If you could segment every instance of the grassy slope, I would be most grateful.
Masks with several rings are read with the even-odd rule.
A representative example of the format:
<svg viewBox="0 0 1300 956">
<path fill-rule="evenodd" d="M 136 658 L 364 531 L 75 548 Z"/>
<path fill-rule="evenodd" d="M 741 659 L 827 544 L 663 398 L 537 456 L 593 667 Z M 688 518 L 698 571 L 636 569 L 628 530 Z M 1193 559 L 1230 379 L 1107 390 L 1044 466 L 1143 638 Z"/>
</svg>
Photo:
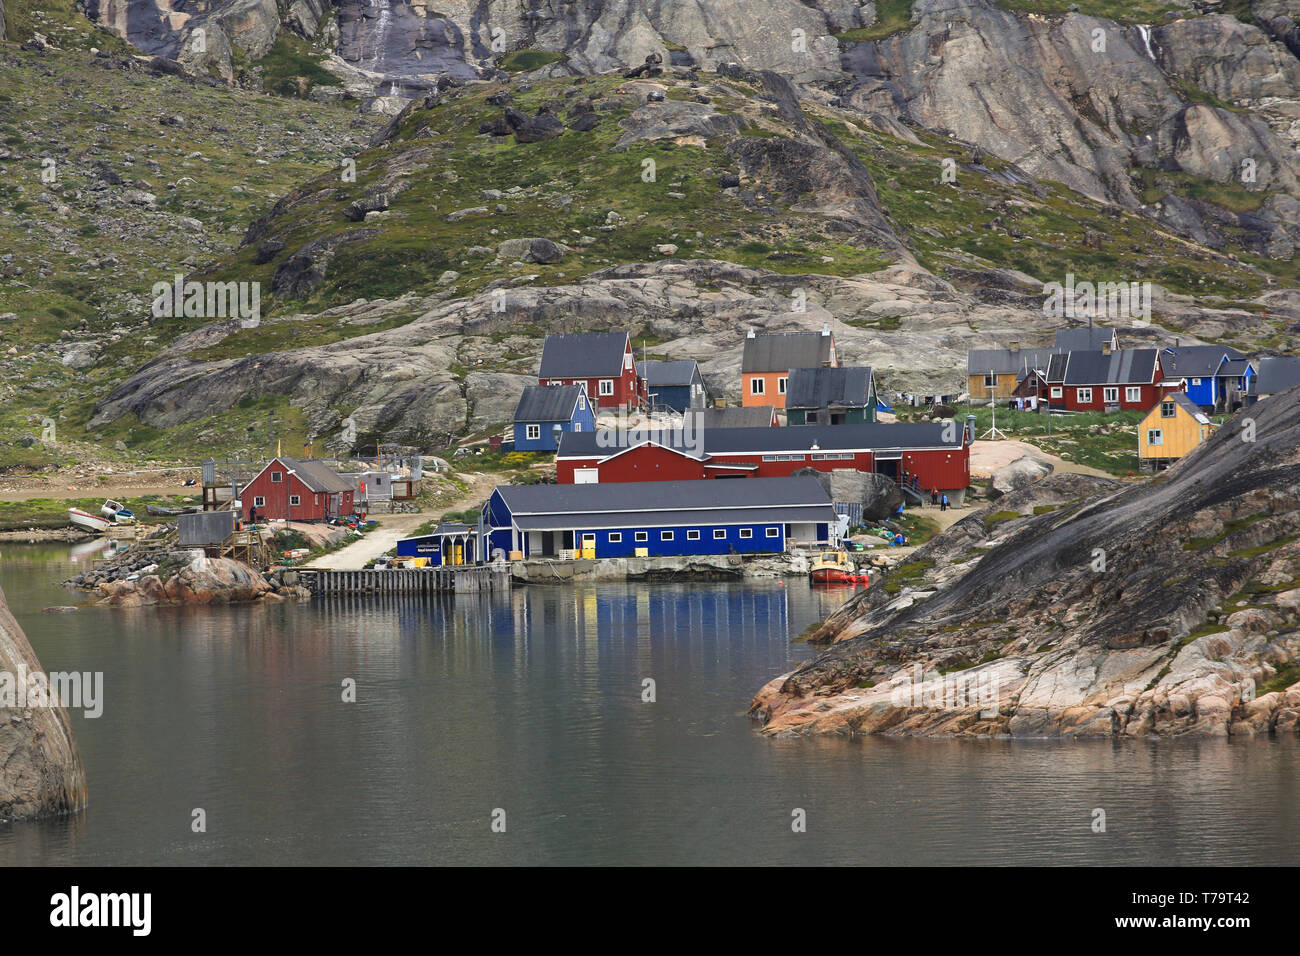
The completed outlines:
<svg viewBox="0 0 1300 956">
<path fill-rule="evenodd" d="M 0 313 L 16 314 L 0 328 L 0 465 L 35 465 L 66 457 L 69 450 L 22 448 L 11 443 L 24 432 L 39 436 L 42 417 L 55 418 L 61 442 L 80 442 L 92 402 L 176 336 L 180 324 L 148 322 L 149 289 L 155 283 L 234 249 L 248 224 L 289 188 L 331 166 L 366 140 L 379 121 L 338 108 L 186 83 L 174 79 L 101 67 L 88 53 L 68 52 L 38 56 L 6 47 L 0 59 L 0 143 L 15 154 L 0 164 L 0 203 L 9 214 L 0 218 L 0 247 L 20 273 L 0 278 Z M 158 212 L 128 205 L 98 207 L 94 181 L 78 165 L 102 159 L 126 181 L 114 194 L 134 187 L 158 196 Z M 79 371 L 64 367 L 46 346 L 83 322 L 86 334 L 116 334 L 96 366 Z M 52 187 L 41 182 L 41 158 L 56 159 L 59 181 Z M 252 418 L 237 415 L 219 425 L 233 436 L 241 438 Z M 179 215 L 200 220 L 205 227 L 199 234 L 175 223 Z M 163 113 L 184 118 L 180 128 L 160 125 Z M 69 208 L 66 219 L 43 196 Z M 108 446 L 127 435 L 107 434 Z M 167 454 L 168 442 L 158 442 L 156 450 Z"/>
</svg>

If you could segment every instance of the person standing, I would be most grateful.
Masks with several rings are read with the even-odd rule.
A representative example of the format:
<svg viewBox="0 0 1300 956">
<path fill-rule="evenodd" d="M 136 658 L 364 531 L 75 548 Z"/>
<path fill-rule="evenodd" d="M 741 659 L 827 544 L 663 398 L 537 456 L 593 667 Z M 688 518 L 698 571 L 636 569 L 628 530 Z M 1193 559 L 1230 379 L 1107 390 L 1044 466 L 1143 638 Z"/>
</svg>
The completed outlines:
<svg viewBox="0 0 1300 956">
<path fill-rule="evenodd" d="M 930 494 L 930 502 L 932 506 L 937 506 L 939 503 L 938 493 L 937 488 L 932 488 Z"/>
<path fill-rule="evenodd" d="M 941 498 L 941 511 L 946 511 L 949 505 L 949 501 L 948 497 L 945 493 Z"/>
</svg>

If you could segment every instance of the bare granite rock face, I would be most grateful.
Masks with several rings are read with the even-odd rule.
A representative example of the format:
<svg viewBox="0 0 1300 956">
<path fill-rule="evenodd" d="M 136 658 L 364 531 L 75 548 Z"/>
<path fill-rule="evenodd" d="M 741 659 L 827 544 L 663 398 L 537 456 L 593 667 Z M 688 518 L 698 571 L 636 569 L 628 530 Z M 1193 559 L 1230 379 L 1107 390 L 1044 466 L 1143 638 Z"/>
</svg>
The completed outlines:
<svg viewBox="0 0 1300 956">
<path fill-rule="evenodd" d="M 74 812 L 85 807 L 87 800 L 85 770 L 66 712 L 60 707 L 7 707 L 0 703 L 0 821 L 17 820 Z M 45 674 L 41 664 L 0 591 L 0 683 L 18 681 L 19 675 Z"/>
<path fill-rule="evenodd" d="M 827 619 L 810 640 L 833 644 L 827 653 L 766 684 L 751 705 L 769 735 L 840 734 L 1065 736 L 1240 735 L 1296 731 L 1300 721 L 1300 394 L 1295 388 L 1241 412 L 1203 446 L 1158 478 L 1131 484 L 1056 474 L 1014 491 L 930 541 L 877 587 L 853 597 Z"/>
</svg>

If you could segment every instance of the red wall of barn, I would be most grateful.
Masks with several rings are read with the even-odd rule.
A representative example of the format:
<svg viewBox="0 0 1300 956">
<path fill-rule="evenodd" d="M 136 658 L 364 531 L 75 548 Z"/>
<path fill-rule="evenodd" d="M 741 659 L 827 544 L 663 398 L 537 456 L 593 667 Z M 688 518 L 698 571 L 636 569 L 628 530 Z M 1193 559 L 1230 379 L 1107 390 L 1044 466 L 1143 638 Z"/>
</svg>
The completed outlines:
<svg viewBox="0 0 1300 956">
<path fill-rule="evenodd" d="M 762 454 L 720 454 L 711 456 L 712 461 L 735 464 L 750 463 L 758 466 L 754 471 L 736 472 L 709 468 L 703 464 L 654 446 L 648 446 L 627 452 L 598 466 L 598 459 L 557 460 L 557 483 L 574 483 L 574 468 L 599 467 L 601 482 L 661 480 L 694 480 L 739 474 L 750 477 L 783 477 L 807 467 L 826 472 L 845 467 L 871 473 L 874 469 L 874 455 L 870 452 L 857 452 L 852 460 L 811 460 L 807 454 L 801 461 L 764 462 Z M 960 449 L 905 451 L 900 468 L 918 476 L 924 489 L 957 490 L 970 484 L 969 445 Z"/>
<path fill-rule="evenodd" d="M 242 517 L 247 520 L 256 497 L 265 498 L 265 504 L 258 507 L 259 519 L 285 519 L 293 521 L 319 521 L 327 518 L 328 494 L 312 492 L 296 475 L 289 474 L 283 466 L 275 463 L 241 490 Z M 353 509 L 353 491 L 342 492 L 342 514 L 350 514 Z M 284 472 L 284 481 L 272 483 L 271 474 L 276 471 Z M 290 495 L 299 495 L 301 504 L 294 506 L 289 504 Z"/>
</svg>

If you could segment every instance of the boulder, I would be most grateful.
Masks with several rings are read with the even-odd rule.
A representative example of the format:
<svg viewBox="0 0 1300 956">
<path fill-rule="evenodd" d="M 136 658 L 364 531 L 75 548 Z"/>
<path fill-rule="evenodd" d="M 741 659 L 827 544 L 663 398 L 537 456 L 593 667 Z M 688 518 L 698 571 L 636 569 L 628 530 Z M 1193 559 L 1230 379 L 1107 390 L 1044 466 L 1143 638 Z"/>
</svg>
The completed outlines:
<svg viewBox="0 0 1300 956">
<path fill-rule="evenodd" d="M 504 258 L 542 264 L 552 264 L 560 262 L 569 248 L 546 238 L 536 237 L 509 239 L 499 244 L 497 253 Z"/>
<path fill-rule="evenodd" d="M 828 473 L 812 468 L 803 468 L 793 474 L 800 476 L 811 476 L 817 479 L 835 502 L 860 503 L 864 519 L 881 520 L 891 517 L 903 503 L 902 493 L 895 481 L 887 476 L 850 469 L 835 469 Z"/>
<path fill-rule="evenodd" d="M 66 712 L 60 707 L 11 707 L 4 704 L 18 702 L 4 699 L 12 690 L 0 686 L 0 760 L 0 822 L 73 812 L 84 807 L 87 800 L 85 771 Z M 0 675 L 8 675 L 10 686 L 20 675 L 45 674 L 41 664 L 0 591 Z"/>
<path fill-rule="evenodd" d="M 989 482 L 989 496 L 995 498 L 1027 486 L 1054 471 L 1054 466 L 1039 459 L 1026 455 L 994 471 Z"/>
</svg>

